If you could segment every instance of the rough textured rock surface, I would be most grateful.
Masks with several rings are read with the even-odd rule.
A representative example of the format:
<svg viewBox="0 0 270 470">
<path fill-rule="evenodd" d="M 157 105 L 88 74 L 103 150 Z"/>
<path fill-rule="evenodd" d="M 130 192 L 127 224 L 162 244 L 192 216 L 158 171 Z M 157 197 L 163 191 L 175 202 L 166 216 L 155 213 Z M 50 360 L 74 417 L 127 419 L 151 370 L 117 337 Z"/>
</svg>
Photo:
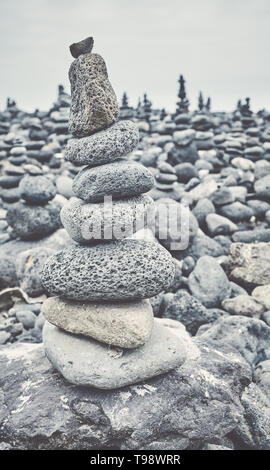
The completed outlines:
<svg viewBox="0 0 270 470">
<path fill-rule="evenodd" d="M 132 121 L 120 121 L 108 128 L 88 137 L 77 139 L 70 139 L 67 144 L 65 150 L 65 156 L 66 160 L 83 165 L 84 164 L 94 166 L 112 162 L 121 157 L 126 155 L 136 148 L 139 141 L 139 133 L 138 129 Z"/>
<path fill-rule="evenodd" d="M 56 187 L 50 179 L 45 176 L 35 176 L 27 175 L 20 181 L 19 188 L 22 198 L 27 202 L 31 204 L 43 204 L 54 198 L 56 194 Z"/>
<path fill-rule="evenodd" d="M 169 371 L 184 363 L 187 354 L 186 337 L 183 342 L 173 329 L 162 325 L 162 320 L 155 320 L 149 340 L 141 347 L 134 349 L 121 349 L 81 336 L 76 336 L 58 328 L 46 322 L 43 329 L 43 338 L 45 354 L 54 366 L 70 383 L 102 389 L 115 389 L 140 382 Z M 184 330 L 182 333 L 185 337 L 187 334 Z"/>
<path fill-rule="evenodd" d="M 153 324 L 153 314 L 151 305 L 149 300 L 144 300 L 129 302 L 111 302 L 85 303 L 70 301 L 56 297 L 51 297 L 44 302 L 42 308 L 42 312 L 45 318 L 51 323 L 71 333 L 85 335 L 107 344 L 123 348 L 135 348 L 142 345 L 149 339 Z"/>
<path fill-rule="evenodd" d="M 5 254 L 3 254 L 0 258 L 0 289 L 12 287 L 16 286 L 18 281 L 17 279 L 16 270 L 15 264 L 13 260 L 10 256 L 5 256 Z"/>
<path fill-rule="evenodd" d="M 236 282 L 248 287 L 254 287 L 258 285 L 263 285 L 270 284 L 270 243 L 262 243 L 264 242 L 255 244 L 233 243 L 230 249 L 230 258 L 229 260 L 231 273 L 230 274 L 230 278 Z"/>
<path fill-rule="evenodd" d="M 194 335 L 197 331 L 200 326 L 206 323 L 210 323 L 218 318 L 218 316 L 211 312 L 195 298 L 186 291 L 180 288 L 176 293 L 167 303 L 163 313 L 161 317 L 177 320 L 184 324 L 186 328 L 190 333 Z"/>
<path fill-rule="evenodd" d="M 270 360 L 265 360 L 261 362 L 260 362 L 256 368 L 254 372 L 254 379 L 258 386 L 269 396 L 270 386 Z"/>
<path fill-rule="evenodd" d="M 202 326 L 203 330 L 199 329 L 197 336 L 205 341 L 218 343 L 222 345 L 225 344 L 230 345 L 239 351 L 246 361 L 252 365 L 256 365 L 260 362 L 270 358 L 270 327 L 266 325 L 266 323 L 258 319 L 242 316 L 226 316 L 221 318 L 206 329 L 207 325 Z"/>
<path fill-rule="evenodd" d="M 174 279 L 175 267 L 169 252 L 157 243 L 140 240 L 130 240 L 125 240 L 98 244 L 91 247 L 77 247 L 61 251 L 48 259 L 43 271 L 43 284 L 51 295 L 61 295 L 69 299 L 90 301 L 103 300 L 114 300 L 144 298 L 149 298 L 168 288 Z"/>
<path fill-rule="evenodd" d="M 250 296 L 242 294 L 230 299 L 225 299 L 222 303 L 222 307 L 228 312 L 232 314 L 239 315 L 254 316 L 259 318 L 262 313 L 264 312 L 265 308 L 258 302 Z"/>
<path fill-rule="evenodd" d="M 248 447 L 249 449 L 258 450 L 270 450 L 270 436 L 269 432 L 270 426 L 270 401 L 268 396 L 255 384 L 251 383 L 245 390 L 241 398 L 241 402 L 244 408 L 244 412 L 237 427 L 233 432 L 232 435 L 234 439 L 242 444 L 242 448 Z"/>
<path fill-rule="evenodd" d="M 15 234 L 23 240 L 33 240 L 44 237 L 61 227 L 60 212 L 62 205 L 56 198 L 44 206 L 29 206 L 20 201 L 14 204 L 12 204 L 7 213 L 7 222 L 13 229 Z"/>
<path fill-rule="evenodd" d="M 100 55 L 88 53 L 80 56 L 72 62 L 69 71 L 69 76 L 71 87 L 71 104 L 69 122 L 69 129 L 72 134 L 77 137 L 84 137 L 103 129 L 114 123 L 117 119 L 119 112 L 116 95 L 109 81 L 106 65 L 104 60 Z"/>
<path fill-rule="evenodd" d="M 135 162 L 122 160 L 117 161 L 107 164 L 91 168 L 87 167 L 80 171 L 74 180 L 72 188 L 75 195 L 87 202 L 94 202 L 103 201 L 104 196 L 112 196 L 112 198 L 119 198 L 139 195 L 148 191 L 154 186 L 154 177 L 148 169 L 142 165 Z"/>
<path fill-rule="evenodd" d="M 16 449 L 155 449 L 165 450 L 171 448 L 173 442 L 175 449 L 198 448 L 200 444 L 232 432 L 243 411 L 239 398 L 251 378 L 250 369 L 237 353 L 226 346 L 222 350 L 204 345 L 198 342 L 202 358 L 188 359 L 183 366 L 171 372 L 138 385 L 129 386 L 123 389 L 114 391 L 100 391 L 70 385 L 56 372 L 44 356 L 43 345 L 17 344 L 0 349 L 0 372 L 1 400 L 0 427 L 2 444 L 9 443 Z"/>
<path fill-rule="evenodd" d="M 144 228 L 147 221 L 147 214 L 153 214 L 155 209 L 154 202 L 150 196 L 146 195 L 141 195 L 125 199 L 114 200 L 106 205 L 104 202 L 96 203 L 87 203 L 78 198 L 71 198 L 67 204 L 62 208 L 60 216 L 63 225 L 72 239 L 79 243 L 90 243 L 96 240 L 120 240 L 132 235 L 140 229 Z"/>
<path fill-rule="evenodd" d="M 207 307 L 217 307 L 225 298 L 230 297 L 231 291 L 231 287 L 226 275 L 215 259 L 209 256 L 203 256 L 198 260 L 194 269 L 188 279 L 188 285 L 192 295 L 198 299 L 201 303 Z"/>
</svg>

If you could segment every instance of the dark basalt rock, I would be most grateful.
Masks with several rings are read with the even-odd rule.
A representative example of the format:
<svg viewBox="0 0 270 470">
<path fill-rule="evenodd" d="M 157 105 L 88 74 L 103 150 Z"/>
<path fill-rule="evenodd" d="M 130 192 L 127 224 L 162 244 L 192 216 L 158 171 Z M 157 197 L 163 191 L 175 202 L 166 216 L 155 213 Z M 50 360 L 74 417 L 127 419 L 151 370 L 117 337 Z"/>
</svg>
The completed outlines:
<svg viewBox="0 0 270 470">
<path fill-rule="evenodd" d="M 61 227 L 60 212 L 62 205 L 57 201 L 53 200 L 44 206 L 33 206 L 27 205 L 20 201 L 14 204 L 8 209 L 7 216 L 7 222 L 13 229 L 15 234 L 23 240 L 33 240 L 44 237 Z"/>
<path fill-rule="evenodd" d="M 171 372 L 149 380 L 138 385 L 128 386 L 119 390 L 105 391 L 69 385 L 53 368 L 44 356 L 43 345 L 17 343 L 0 349 L 0 385 L 1 389 L 0 402 L 0 421 L 2 446 L 8 445 L 15 449 L 166 449 L 200 448 L 204 443 L 226 435 L 235 429 L 243 411 L 240 400 L 244 387 L 251 381 L 251 372 L 248 365 L 235 350 L 225 346 L 220 349 L 198 342 L 201 358 L 187 360 L 183 366 Z"/>
<path fill-rule="evenodd" d="M 31 204 L 43 204 L 53 199 L 56 195 L 56 187 L 50 179 L 43 175 L 39 176 L 35 176 L 27 175 L 21 181 L 19 185 L 19 189 L 21 192 L 21 197 L 26 201 Z"/>
<path fill-rule="evenodd" d="M 78 58 L 80 55 L 88 53 L 91 53 L 92 49 L 93 49 L 94 41 L 93 37 L 87 37 L 87 38 L 76 43 L 71 44 L 69 48 L 70 48 L 71 55 L 75 58 Z"/>
</svg>

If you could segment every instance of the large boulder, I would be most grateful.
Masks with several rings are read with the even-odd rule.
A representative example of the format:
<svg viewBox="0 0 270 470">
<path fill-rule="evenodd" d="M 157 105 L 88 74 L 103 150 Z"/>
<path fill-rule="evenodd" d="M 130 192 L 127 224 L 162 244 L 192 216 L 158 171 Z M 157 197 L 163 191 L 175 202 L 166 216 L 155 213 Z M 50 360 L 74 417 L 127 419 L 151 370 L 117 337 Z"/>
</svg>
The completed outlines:
<svg viewBox="0 0 270 470">
<path fill-rule="evenodd" d="M 197 334 L 202 340 L 220 345 L 230 345 L 239 351 L 246 361 L 252 365 L 256 365 L 263 360 L 270 359 L 270 328 L 265 322 L 258 319 L 244 316 L 232 315 L 219 318 L 213 325 L 205 325 L 199 329 Z"/>
<path fill-rule="evenodd" d="M 235 429 L 243 411 L 240 400 L 244 387 L 251 381 L 251 372 L 249 367 L 237 352 L 225 346 L 221 350 L 198 342 L 202 357 L 194 355 L 187 360 L 183 366 L 173 371 L 137 385 L 128 386 L 119 390 L 103 391 L 83 387 L 71 386 L 53 368 L 45 357 L 42 345 L 25 344 L 19 343 L 0 349 L 0 383 L 1 391 L 0 400 L 2 404 L 0 413 L 1 441 L 15 449 L 149 449 L 172 449 L 200 448 L 204 442 L 226 435 Z"/>
<path fill-rule="evenodd" d="M 183 341 L 180 334 L 176 335 L 173 329 L 162 324 L 162 320 L 156 319 L 150 337 L 146 343 L 134 349 L 124 349 L 116 348 L 108 344 L 100 342 L 88 337 L 71 334 L 46 322 L 43 329 L 43 338 L 45 354 L 58 371 L 70 382 L 77 385 L 89 386 L 100 389 L 116 389 L 128 385 L 134 384 L 169 371 L 183 364 L 187 356 L 186 337 L 186 331 L 181 332 L 184 336 Z"/>
</svg>

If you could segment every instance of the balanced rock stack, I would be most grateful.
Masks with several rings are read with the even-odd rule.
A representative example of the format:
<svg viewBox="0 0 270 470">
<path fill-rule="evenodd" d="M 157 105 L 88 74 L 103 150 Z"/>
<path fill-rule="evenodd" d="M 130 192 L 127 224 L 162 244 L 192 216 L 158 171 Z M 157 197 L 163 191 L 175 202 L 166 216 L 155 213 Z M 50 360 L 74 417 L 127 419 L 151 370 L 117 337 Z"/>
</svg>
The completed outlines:
<svg viewBox="0 0 270 470">
<path fill-rule="evenodd" d="M 24 240 L 32 240 L 39 239 L 53 232 L 61 226 L 60 213 L 63 203 L 62 197 L 56 194 L 56 188 L 50 178 L 44 175 L 36 175 L 26 174 L 20 181 L 18 189 L 21 200 L 10 205 L 8 209 L 6 218 L 8 223 L 13 229 L 14 235 Z"/>
<path fill-rule="evenodd" d="M 169 252 L 156 242 L 130 238 L 136 230 L 136 215 L 144 221 L 147 211 L 153 210 L 153 200 L 145 193 L 153 187 L 154 179 L 149 170 L 135 162 L 130 162 L 123 158 L 136 147 L 139 139 L 137 127 L 130 121 L 117 122 L 118 112 L 117 99 L 108 79 L 105 62 L 100 55 L 92 53 L 93 39 L 89 38 L 71 46 L 72 55 L 76 58 L 70 66 L 71 98 L 70 129 L 74 137 L 68 142 L 65 155 L 68 161 L 86 165 L 74 179 L 73 190 L 76 196 L 61 211 L 62 221 L 67 231 L 77 244 L 50 257 L 43 270 L 43 284 L 49 293 L 56 296 L 47 299 L 42 306 L 46 321 L 43 332 L 43 338 L 46 356 L 70 383 L 105 389 L 112 389 L 139 382 L 174 369 L 184 362 L 186 354 L 185 345 L 169 326 L 164 326 L 160 320 L 154 320 L 149 298 L 167 289 L 174 279 L 175 267 Z M 112 197 L 110 220 L 105 209 L 105 196 Z M 106 236 L 106 225 L 109 219 L 110 237 Z M 98 225 L 101 230 L 94 231 Z"/>
</svg>

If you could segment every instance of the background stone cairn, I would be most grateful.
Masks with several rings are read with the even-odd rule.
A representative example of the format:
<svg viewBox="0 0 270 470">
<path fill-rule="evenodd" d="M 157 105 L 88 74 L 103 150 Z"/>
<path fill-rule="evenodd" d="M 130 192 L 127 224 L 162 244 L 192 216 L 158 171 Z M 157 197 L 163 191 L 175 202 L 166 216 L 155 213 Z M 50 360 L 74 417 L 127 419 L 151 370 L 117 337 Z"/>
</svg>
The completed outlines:
<svg viewBox="0 0 270 470">
<path fill-rule="evenodd" d="M 148 299 L 167 289 L 174 280 L 175 265 L 169 252 L 155 241 L 132 238 L 136 230 L 135 219 L 138 214 L 145 221 L 146 213 L 154 210 L 153 201 L 146 193 L 153 187 L 154 179 L 150 171 L 136 162 L 122 158 L 135 149 L 139 139 L 137 127 L 130 121 L 117 121 L 119 111 L 116 96 L 109 82 L 105 62 L 101 56 L 92 52 L 93 38 L 87 39 L 71 46 L 71 52 L 75 59 L 71 65 L 69 73 L 72 94 L 69 128 L 74 137 L 67 144 L 65 158 L 74 163 L 86 165 L 75 177 L 73 184 L 74 197 L 62 208 L 61 218 L 65 228 L 76 244 L 51 256 L 46 263 L 43 272 L 43 284 L 49 293 L 56 296 L 47 299 L 42 306 L 46 321 L 43 331 L 44 346 L 47 357 L 69 382 L 104 389 L 111 389 L 142 381 L 176 368 L 185 361 L 186 348 L 184 343 L 164 320 L 154 319 L 151 305 Z M 106 213 L 104 209 L 106 196 L 112 198 L 112 210 L 110 226 L 112 233 L 111 240 L 106 239 Z M 99 225 L 101 229 L 97 236 L 94 229 Z"/>
</svg>

